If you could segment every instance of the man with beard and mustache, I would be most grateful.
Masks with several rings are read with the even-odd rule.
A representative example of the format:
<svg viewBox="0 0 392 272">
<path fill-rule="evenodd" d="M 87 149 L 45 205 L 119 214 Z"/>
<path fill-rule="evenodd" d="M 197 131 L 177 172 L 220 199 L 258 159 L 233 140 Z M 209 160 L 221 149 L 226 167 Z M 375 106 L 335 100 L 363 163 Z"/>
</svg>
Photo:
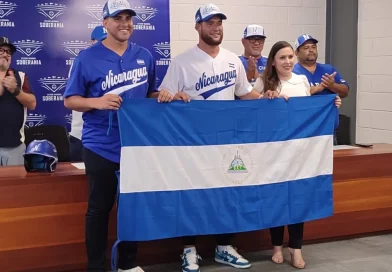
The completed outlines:
<svg viewBox="0 0 392 272">
<path fill-rule="evenodd" d="M 245 28 L 244 35 L 242 39 L 242 43 L 244 47 L 244 53 L 239 57 L 243 64 L 247 74 L 247 79 L 253 86 L 255 81 L 258 77 L 265 69 L 267 62 L 267 58 L 261 55 L 264 45 L 266 37 L 264 32 L 264 28 L 259 25 L 250 25 Z"/>
<path fill-rule="evenodd" d="M 200 7 L 196 13 L 195 20 L 196 21 L 195 28 L 199 35 L 199 41 L 197 45 L 174 58 L 169 66 L 165 77 L 163 81 L 154 97 L 158 97 L 158 102 L 169 102 L 173 100 L 183 100 L 188 103 L 191 100 L 234 100 L 236 95 L 241 99 L 257 99 L 263 97 L 257 91 L 253 90 L 251 85 L 247 79 L 245 70 L 238 56 L 232 52 L 220 47 L 223 37 L 223 30 L 222 21 L 227 18 L 219 9 L 218 7 L 212 4 L 208 4 Z M 215 250 L 215 261 L 220 263 L 229 265 L 236 268 L 249 268 L 251 265 L 248 260 L 244 259 L 231 244 L 234 234 L 223 234 L 215 236 L 218 245 Z M 184 250 L 181 256 L 181 264 L 183 272 L 199 272 L 199 261 L 200 257 L 197 253 L 195 248 L 196 236 L 183 237 Z"/>
<path fill-rule="evenodd" d="M 27 76 L 24 72 L 13 70 L 10 66 L 12 56 L 16 51 L 15 46 L 5 37 L 0 37 L 0 123 L 3 127 L 0 137 L 0 166 L 20 165 L 24 165 L 24 155 L 26 148 L 24 141 L 24 125 L 26 118 L 27 109 L 34 110 L 36 106 L 36 100 Z"/>
<path fill-rule="evenodd" d="M 307 34 L 303 34 L 296 39 L 295 46 L 295 53 L 299 62 L 294 67 L 293 72 L 297 74 L 306 76 L 311 86 L 311 95 L 328 94 L 337 94 L 343 98 L 347 96 L 349 91 L 349 87 L 347 83 L 333 66 L 329 64 L 316 63 L 318 56 L 317 46 L 318 40 Z"/>
<path fill-rule="evenodd" d="M 317 47 L 318 40 L 307 34 L 304 34 L 299 36 L 295 42 L 295 51 L 298 61 L 294 66 L 293 73 L 300 75 L 305 75 L 307 78 L 311 87 L 310 90 L 311 95 L 337 94 L 342 98 L 347 97 L 349 90 L 349 86 L 347 83 L 333 66 L 329 64 L 317 63 L 318 54 Z M 336 133 L 334 135 L 334 145 L 338 144 Z"/>
</svg>

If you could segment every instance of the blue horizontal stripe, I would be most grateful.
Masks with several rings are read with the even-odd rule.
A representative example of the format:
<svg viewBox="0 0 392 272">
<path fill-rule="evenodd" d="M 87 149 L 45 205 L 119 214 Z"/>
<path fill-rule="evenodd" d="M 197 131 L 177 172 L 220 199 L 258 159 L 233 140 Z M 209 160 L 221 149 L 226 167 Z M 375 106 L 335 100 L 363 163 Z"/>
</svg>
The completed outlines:
<svg viewBox="0 0 392 272">
<path fill-rule="evenodd" d="M 180 101 L 174 101 L 170 103 L 157 103 L 156 99 L 124 99 L 118 114 L 122 146 L 189 146 L 255 143 L 277 141 L 281 141 L 325 135 L 332 135 L 336 126 L 338 111 L 334 104 L 335 95 L 326 95 L 322 96 L 290 98 L 288 102 L 283 99 L 276 99 L 272 100 L 264 99 L 243 101 L 239 100 L 229 101 L 192 101 L 188 103 Z"/>
<path fill-rule="evenodd" d="M 244 232 L 265 229 L 271 227 L 309 221 L 327 217 L 333 215 L 332 175 L 325 175 L 312 178 L 267 185 L 247 186 L 224 188 L 160 192 L 136 193 L 124 193 L 119 195 L 118 222 L 118 239 L 122 241 L 143 241 L 185 236 Z"/>
</svg>

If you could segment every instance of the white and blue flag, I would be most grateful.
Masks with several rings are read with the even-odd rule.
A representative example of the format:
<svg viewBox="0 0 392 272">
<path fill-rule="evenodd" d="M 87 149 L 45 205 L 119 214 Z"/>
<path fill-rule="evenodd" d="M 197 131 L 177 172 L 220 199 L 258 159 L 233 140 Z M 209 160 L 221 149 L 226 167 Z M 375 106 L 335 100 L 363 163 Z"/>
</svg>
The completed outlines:
<svg viewBox="0 0 392 272">
<path fill-rule="evenodd" d="M 291 98 L 286 103 L 285 99 L 241 101 L 194 101 L 187 103 L 177 101 L 166 104 L 157 103 L 155 99 L 124 99 L 118 114 L 122 148 L 121 152 L 118 215 L 118 241 L 142 241 L 185 236 L 245 232 L 324 218 L 333 215 L 332 173 L 333 169 L 333 135 L 337 122 L 337 109 L 334 103 L 336 95 Z"/>
</svg>

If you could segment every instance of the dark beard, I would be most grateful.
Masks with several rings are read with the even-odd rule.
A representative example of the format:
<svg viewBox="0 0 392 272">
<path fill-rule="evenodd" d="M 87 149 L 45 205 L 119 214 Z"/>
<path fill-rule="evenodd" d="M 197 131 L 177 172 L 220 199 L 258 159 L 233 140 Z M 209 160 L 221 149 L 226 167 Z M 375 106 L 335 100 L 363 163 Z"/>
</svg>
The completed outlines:
<svg viewBox="0 0 392 272">
<path fill-rule="evenodd" d="M 207 35 L 204 35 L 202 32 L 200 36 L 200 37 L 202 41 L 208 45 L 212 46 L 216 46 L 220 45 L 223 39 L 223 33 L 221 36 L 219 40 L 217 41 L 216 41 L 212 38 Z"/>
<path fill-rule="evenodd" d="M 313 56 L 314 59 L 311 59 L 311 57 L 306 57 L 306 61 L 309 62 L 316 62 L 318 57 L 318 55 L 314 55 L 314 58 Z"/>
</svg>

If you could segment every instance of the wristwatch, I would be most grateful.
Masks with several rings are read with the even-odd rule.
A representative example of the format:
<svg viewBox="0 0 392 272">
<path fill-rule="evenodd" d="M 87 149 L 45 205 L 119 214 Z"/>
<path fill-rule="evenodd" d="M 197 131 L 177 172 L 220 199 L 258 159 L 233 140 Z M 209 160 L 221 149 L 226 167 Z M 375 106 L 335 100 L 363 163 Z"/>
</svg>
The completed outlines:
<svg viewBox="0 0 392 272">
<path fill-rule="evenodd" d="M 12 95 L 16 97 L 17 96 L 20 94 L 21 90 L 18 86 L 12 94 Z"/>
</svg>

